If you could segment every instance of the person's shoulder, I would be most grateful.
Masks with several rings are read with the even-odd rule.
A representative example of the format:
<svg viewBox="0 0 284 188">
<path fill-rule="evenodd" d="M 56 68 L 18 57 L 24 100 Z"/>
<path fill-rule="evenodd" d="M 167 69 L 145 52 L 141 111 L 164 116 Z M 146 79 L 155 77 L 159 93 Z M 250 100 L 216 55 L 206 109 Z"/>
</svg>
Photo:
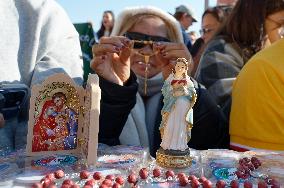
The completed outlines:
<svg viewBox="0 0 284 188">
<path fill-rule="evenodd" d="M 207 52 L 217 51 L 220 52 L 225 52 L 225 48 L 229 43 L 223 38 L 225 37 L 220 36 L 216 36 L 209 41 L 205 50 Z"/>
<path fill-rule="evenodd" d="M 250 61 L 262 60 L 265 61 L 273 63 L 279 62 L 283 63 L 284 53 L 283 54 L 284 44 L 284 39 L 280 39 L 280 40 L 267 47 L 259 52 L 254 56 L 252 58 Z"/>
<path fill-rule="evenodd" d="M 53 5 L 53 6 L 55 5 L 59 5 L 53 0 L 26 0 L 25 3 L 26 5 L 31 7 L 31 8 L 35 10 L 39 10 L 46 6 Z"/>
<path fill-rule="evenodd" d="M 55 12 L 53 11 L 60 12 L 65 12 L 63 8 L 54 0 L 27 0 L 23 2 L 25 2 L 25 6 L 29 6 L 30 8 L 36 12 L 40 12 L 44 11 Z"/>
<path fill-rule="evenodd" d="M 215 36 L 208 44 L 204 51 L 204 56 L 216 59 L 224 60 L 224 58 L 228 59 L 230 61 L 238 62 L 239 65 L 243 66 L 243 59 L 241 55 L 241 52 L 237 45 L 236 45 L 232 42 L 228 41 L 230 40 L 226 37 L 221 35 L 219 36 Z"/>
<path fill-rule="evenodd" d="M 284 55 L 283 51 L 284 47 L 284 39 L 282 39 L 278 41 L 269 46 L 264 49 L 260 51 L 251 58 L 247 63 L 245 67 L 247 68 L 252 66 L 253 70 L 256 67 L 260 66 L 263 67 L 274 67 L 276 71 L 277 70 L 283 70 L 283 61 Z"/>
<path fill-rule="evenodd" d="M 244 83 L 245 83 L 247 79 L 253 79 L 255 80 L 256 78 L 265 77 L 265 75 L 274 75 L 276 74 L 283 75 L 284 71 L 283 72 L 284 68 L 283 60 L 284 56 L 283 52 L 284 46 L 284 39 L 280 39 L 282 40 L 278 41 L 270 46 L 260 51 L 256 54 L 245 64 L 237 78 L 237 82 Z"/>
<path fill-rule="evenodd" d="M 223 36 L 217 36 L 213 37 L 208 43 L 208 47 L 209 46 L 224 45 L 228 43 Z"/>
<path fill-rule="evenodd" d="M 56 31 L 56 34 L 61 33 L 67 33 L 72 35 L 77 35 L 77 33 L 69 17 L 64 9 L 54 0 L 26 0 L 28 5 L 24 5 L 30 7 L 29 10 L 32 9 L 34 15 L 39 15 L 34 19 L 37 19 L 37 23 L 42 25 L 42 27 L 50 28 L 48 29 L 50 30 L 56 30 Z M 55 33 L 49 32 L 47 32 L 51 35 L 54 35 Z M 58 30 L 58 28 L 65 28 L 62 30 Z"/>
</svg>

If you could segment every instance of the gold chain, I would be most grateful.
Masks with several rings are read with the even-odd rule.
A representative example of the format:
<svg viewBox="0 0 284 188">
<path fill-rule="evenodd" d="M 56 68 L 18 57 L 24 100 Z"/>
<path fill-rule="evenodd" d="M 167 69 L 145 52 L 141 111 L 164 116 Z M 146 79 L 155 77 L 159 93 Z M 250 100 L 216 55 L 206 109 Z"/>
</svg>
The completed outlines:
<svg viewBox="0 0 284 188">
<path fill-rule="evenodd" d="M 138 55 L 142 56 L 143 57 L 144 57 L 145 68 L 144 77 L 145 75 L 144 86 L 144 93 L 146 96 L 147 92 L 147 88 L 148 76 L 148 68 L 150 57 L 155 55 L 158 53 L 153 53 L 149 55 L 150 54 L 145 55 L 138 51 L 134 52 Z M 142 43 L 146 45 L 152 45 L 155 43 L 152 41 L 144 41 L 136 40 L 132 40 L 134 45 L 135 41 L 137 43 Z M 132 48 L 133 50 L 133 47 Z"/>
</svg>

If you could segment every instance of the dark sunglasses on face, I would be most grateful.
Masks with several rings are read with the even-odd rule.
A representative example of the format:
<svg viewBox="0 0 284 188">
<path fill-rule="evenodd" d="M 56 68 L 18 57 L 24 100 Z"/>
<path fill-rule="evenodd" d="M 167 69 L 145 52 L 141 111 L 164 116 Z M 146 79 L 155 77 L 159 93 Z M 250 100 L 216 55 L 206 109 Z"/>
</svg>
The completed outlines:
<svg viewBox="0 0 284 188">
<path fill-rule="evenodd" d="M 213 29 L 205 28 L 204 28 L 199 31 L 201 35 L 203 35 L 211 32 L 212 30 L 213 32 Z"/>
<path fill-rule="evenodd" d="M 152 49 L 154 41 L 155 42 L 171 42 L 168 38 L 157 36 L 148 35 L 136 32 L 127 32 L 123 35 L 129 39 L 134 41 L 134 44 L 133 48 L 136 49 L 140 49 L 146 46 L 146 45 L 150 45 Z"/>
</svg>

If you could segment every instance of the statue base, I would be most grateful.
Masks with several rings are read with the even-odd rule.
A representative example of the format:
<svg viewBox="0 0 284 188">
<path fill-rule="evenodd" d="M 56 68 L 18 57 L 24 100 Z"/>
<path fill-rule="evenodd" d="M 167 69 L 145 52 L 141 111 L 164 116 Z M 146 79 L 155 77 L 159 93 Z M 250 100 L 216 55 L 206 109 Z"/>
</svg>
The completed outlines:
<svg viewBox="0 0 284 188">
<path fill-rule="evenodd" d="M 190 153 L 189 149 L 184 150 L 186 151 L 174 150 L 165 150 L 161 148 L 157 151 L 156 156 L 156 161 L 159 166 L 166 168 L 185 168 L 191 166 L 192 162 L 192 158 L 190 157 Z"/>
</svg>

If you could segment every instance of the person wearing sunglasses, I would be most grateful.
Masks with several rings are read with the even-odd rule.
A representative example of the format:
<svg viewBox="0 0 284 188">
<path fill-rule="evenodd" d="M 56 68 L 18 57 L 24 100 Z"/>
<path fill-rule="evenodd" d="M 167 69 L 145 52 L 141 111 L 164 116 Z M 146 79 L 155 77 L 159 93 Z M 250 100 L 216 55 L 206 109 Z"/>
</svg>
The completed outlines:
<svg viewBox="0 0 284 188">
<path fill-rule="evenodd" d="M 202 16 L 202 29 L 200 29 L 200 33 L 201 37 L 202 38 L 198 39 L 197 43 L 193 45 L 191 52 L 191 53 L 193 57 L 194 65 L 191 74 L 193 77 L 199 64 L 200 59 L 207 44 L 213 37 L 220 27 L 225 21 L 225 19 L 229 14 L 230 12 L 228 6 L 226 9 L 222 6 L 223 7 L 214 7 L 206 9 Z"/>
<path fill-rule="evenodd" d="M 214 35 L 218 30 L 223 23 L 224 23 L 225 19 L 229 14 L 231 12 L 227 11 L 226 13 L 223 8 L 219 7 L 211 7 L 213 8 L 209 8 L 203 13 L 202 18 L 202 28 L 200 31 L 200 33 L 205 43 L 208 43 L 209 41 Z"/>
<path fill-rule="evenodd" d="M 226 20 L 225 24 L 220 29 L 210 41 L 207 46 L 200 60 L 195 76 L 196 79 L 206 87 L 213 98 L 221 107 L 229 120 L 231 106 L 231 97 L 232 87 L 236 77 L 249 59 L 260 50 L 266 47 L 266 41 L 269 40 L 273 43 L 274 39 L 269 34 L 274 27 L 268 28 L 266 23 L 268 22 L 267 18 L 272 18 L 272 14 L 281 13 L 284 9 L 284 0 L 238 0 L 232 11 Z"/>
<path fill-rule="evenodd" d="M 102 89 L 102 99 L 108 99 L 108 104 L 101 106 L 100 123 L 99 142 L 105 143 L 111 145 L 119 144 L 138 145 L 149 147 L 151 155 L 155 157 L 155 152 L 159 148 L 161 141 L 160 133 L 159 129 L 161 121 L 161 111 L 163 104 L 163 100 L 161 90 L 164 81 L 169 75 L 174 67 L 176 58 L 184 57 L 191 63 L 191 56 L 183 42 L 181 30 L 178 22 L 170 15 L 157 8 L 151 7 L 135 7 L 126 9 L 119 15 L 112 32 L 111 37 L 102 37 L 99 43 L 93 46 L 94 57 L 91 66 L 100 77 L 100 86 Z M 205 89 L 193 80 L 197 94 L 197 101 L 194 107 L 194 121 L 191 140 L 188 145 L 196 149 L 221 148 L 227 147 L 228 140 L 226 128 L 222 113 L 218 107 L 212 100 Z"/>
</svg>

